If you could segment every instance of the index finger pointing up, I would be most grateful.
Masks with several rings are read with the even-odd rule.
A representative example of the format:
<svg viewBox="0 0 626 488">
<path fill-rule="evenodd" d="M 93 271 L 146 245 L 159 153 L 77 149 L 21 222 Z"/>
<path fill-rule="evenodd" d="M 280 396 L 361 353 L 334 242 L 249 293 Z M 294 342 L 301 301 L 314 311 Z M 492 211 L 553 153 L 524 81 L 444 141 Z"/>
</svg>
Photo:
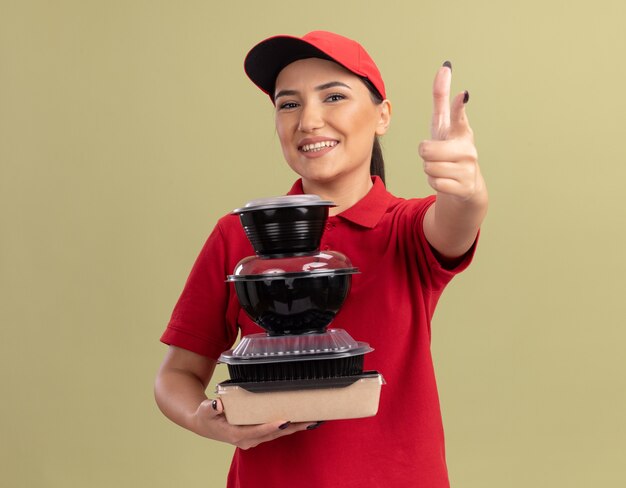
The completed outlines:
<svg viewBox="0 0 626 488">
<path fill-rule="evenodd" d="M 449 99 L 450 95 L 451 77 L 451 66 L 449 62 L 445 62 L 443 66 L 438 70 L 433 83 L 433 111 L 431 125 L 431 139 L 442 140 L 446 138 L 450 122 L 450 103 Z"/>
</svg>

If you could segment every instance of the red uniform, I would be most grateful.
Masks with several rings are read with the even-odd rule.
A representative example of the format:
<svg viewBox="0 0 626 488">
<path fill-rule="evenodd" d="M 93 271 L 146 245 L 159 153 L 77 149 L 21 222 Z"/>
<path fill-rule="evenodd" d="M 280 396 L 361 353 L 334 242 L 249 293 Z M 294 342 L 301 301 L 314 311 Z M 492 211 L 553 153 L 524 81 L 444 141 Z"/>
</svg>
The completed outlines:
<svg viewBox="0 0 626 488">
<path fill-rule="evenodd" d="M 387 384 L 382 387 L 378 414 L 371 418 L 329 421 L 317 429 L 282 437 L 245 451 L 236 449 L 228 479 L 228 488 L 325 488 L 329 487 L 440 488 L 449 486 L 445 457 L 443 428 L 430 348 L 432 316 L 441 293 L 453 276 L 467 267 L 473 256 L 474 247 L 453 270 L 446 269 L 434 254 L 423 233 L 423 216 L 435 197 L 405 200 L 391 195 L 378 177 L 374 177 L 374 186 L 362 200 L 340 214 L 329 218 L 321 247 L 345 253 L 361 273 L 353 276 L 350 295 L 330 327 L 345 329 L 355 340 L 368 342 L 376 351 L 365 355 L 365 370 L 376 370 L 383 374 Z M 200 253 L 161 341 L 217 359 L 221 352 L 232 347 L 239 331 L 244 335 L 263 331 L 240 309 L 232 284 L 225 283 L 225 276 L 232 273 L 238 261 L 254 252 L 243 231 L 238 216 L 228 215 L 220 220 Z M 298 179 L 289 194 L 302 193 L 302 182 Z"/>
</svg>

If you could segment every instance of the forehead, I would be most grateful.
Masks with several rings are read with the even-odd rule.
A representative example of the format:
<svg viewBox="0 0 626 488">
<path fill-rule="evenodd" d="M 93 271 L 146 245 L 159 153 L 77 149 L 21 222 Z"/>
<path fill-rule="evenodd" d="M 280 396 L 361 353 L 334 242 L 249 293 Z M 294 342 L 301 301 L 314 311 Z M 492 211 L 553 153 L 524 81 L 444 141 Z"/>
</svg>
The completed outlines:
<svg viewBox="0 0 626 488">
<path fill-rule="evenodd" d="M 276 80 L 275 87 L 276 91 L 280 89 L 293 88 L 297 85 L 315 85 L 333 80 L 359 80 L 359 78 L 342 66 L 332 61 L 316 58 L 309 58 L 296 61 L 288 65 L 281 70 Z"/>
</svg>

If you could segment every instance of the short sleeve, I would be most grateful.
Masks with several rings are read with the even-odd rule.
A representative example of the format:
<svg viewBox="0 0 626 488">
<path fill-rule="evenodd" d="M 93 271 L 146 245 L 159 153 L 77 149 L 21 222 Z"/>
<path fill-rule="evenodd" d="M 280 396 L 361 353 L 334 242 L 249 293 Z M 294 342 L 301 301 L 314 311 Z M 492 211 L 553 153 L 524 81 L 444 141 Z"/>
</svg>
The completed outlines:
<svg viewBox="0 0 626 488">
<path fill-rule="evenodd" d="M 461 257 L 452 261 L 444 258 L 437 253 L 429 243 L 425 236 L 423 223 L 427 211 L 436 200 L 436 196 L 430 196 L 423 199 L 408 201 L 412 203 L 412 212 L 411 224 L 414 243 L 418 254 L 417 259 L 421 260 L 422 268 L 428 270 L 428 275 L 425 283 L 430 290 L 434 292 L 441 292 L 453 277 L 466 269 L 472 261 L 475 253 L 478 236 L 469 250 Z"/>
<path fill-rule="evenodd" d="M 229 287 L 225 280 L 228 273 L 227 266 L 228 261 L 226 241 L 218 224 L 208 238 L 194 264 L 181 295 L 176 304 L 166 329 L 161 338 L 162 343 L 183 348 L 202 355 L 217 359 L 222 352 L 230 348 L 236 339 L 238 331 L 236 321 L 227 320 L 229 301 Z"/>
</svg>

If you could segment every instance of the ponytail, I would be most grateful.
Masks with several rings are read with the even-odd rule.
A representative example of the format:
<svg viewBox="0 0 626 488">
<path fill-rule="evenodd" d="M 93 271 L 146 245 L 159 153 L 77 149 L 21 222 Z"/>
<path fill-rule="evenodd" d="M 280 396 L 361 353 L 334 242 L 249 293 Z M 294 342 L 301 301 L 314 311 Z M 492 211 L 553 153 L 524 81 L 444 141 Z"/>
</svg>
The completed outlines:
<svg viewBox="0 0 626 488">
<path fill-rule="evenodd" d="M 373 176 L 379 176 L 384 185 L 385 183 L 385 175 L 384 160 L 381 145 L 378 137 L 375 137 L 373 145 L 371 161 L 370 166 L 370 174 Z"/>
<path fill-rule="evenodd" d="M 379 176 L 385 185 L 385 175 L 384 160 L 382 150 L 378 136 L 377 135 L 374 139 L 370 167 L 370 174 L 373 176 Z M 384 100 L 380 93 L 368 79 L 364 77 L 360 78 L 369 90 L 372 101 L 375 105 L 381 104 Z"/>
</svg>

